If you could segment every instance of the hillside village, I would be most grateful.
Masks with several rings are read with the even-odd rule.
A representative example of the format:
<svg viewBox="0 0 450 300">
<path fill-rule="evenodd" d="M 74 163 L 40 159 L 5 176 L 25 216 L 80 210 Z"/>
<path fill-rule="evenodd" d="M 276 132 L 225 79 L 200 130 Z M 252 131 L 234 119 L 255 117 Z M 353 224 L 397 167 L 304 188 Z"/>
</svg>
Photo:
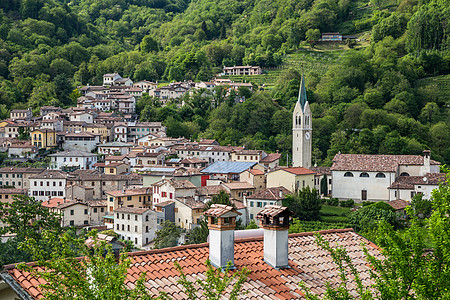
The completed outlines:
<svg viewBox="0 0 450 300">
<path fill-rule="evenodd" d="M 0 2 L 0 300 L 83 299 L 93 300 L 208 299 L 393 299 L 450 299 L 450 109 L 450 0 L 400 1 L 282 0 L 5 0 Z"/>
<path fill-rule="evenodd" d="M 1 201 L 11 201 L 15 194 L 27 195 L 41 201 L 43 206 L 62 215 L 61 226 L 112 228 L 122 239 L 132 241 L 138 249 L 151 249 L 155 233 L 164 221 L 171 221 L 183 229 L 194 229 L 203 217 L 203 205 L 221 191 L 225 191 L 230 197 L 240 213 L 239 218 L 244 226 L 248 225 L 266 205 L 281 205 L 284 198 L 306 187 L 318 189 L 323 196 L 359 202 L 404 200 L 402 209 L 418 192 L 428 198 L 444 177 L 439 168 L 441 163 L 430 159 L 430 150 L 424 149 L 423 156 L 407 155 L 366 155 L 337 153 L 331 167 L 316 167 L 311 164 L 311 142 L 314 137 L 310 110 L 303 78 L 293 116 L 293 140 L 292 165 L 280 166 L 281 153 L 267 153 L 262 150 L 248 149 L 244 146 L 219 145 L 216 140 L 177 138 L 166 137 L 166 127 L 159 122 L 141 122 L 136 119 L 135 106 L 142 93 L 152 93 L 156 98 L 161 89 L 155 83 L 144 81 L 135 83 L 116 74 L 104 74 L 104 86 L 83 86 L 77 107 L 63 109 L 59 107 L 45 106 L 40 109 L 40 116 L 33 116 L 30 110 L 12 110 L 10 118 L 2 122 L 3 136 L 1 140 L 4 151 L 12 161 L 41 160 L 43 153 L 50 158 L 47 168 L 40 168 L 12 166 L 0 168 Z M 189 82 L 169 84 L 167 99 L 181 97 L 177 92 L 188 92 Z M 123 222 L 127 220 L 139 220 L 134 226 Z M 198 88 L 207 83 L 199 82 L 190 89 Z M 321 186 L 326 180 L 326 190 Z"/>
<path fill-rule="evenodd" d="M 201 139 L 196 141 L 183 138 L 166 137 L 166 128 L 159 122 L 141 122 L 137 120 L 134 108 L 142 93 L 153 93 L 155 97 L 161 89 L 156 84 L 145 81 L 134 83 L 115 74 L 105 74 L 102 87 L 87 86 L 80 89 L 84 95 L 79 98 L 77 107 L 63 109 L 59 107 L 45 106 L 40 109 L 40 116 L 33 116 L 30 110 L 23 111 L 13 110 L 10 118 L 2 122 L 2 145 L 10 160 L 21 162 L 41 159 L 44 152 L 50 159 L 48 168 L 11 166 L 0 168 L 1 202 L 10 202 L 18 195 L 27 195 L 41 201 L 43 207 L 60 216 L 61 226 L 114 231 L 121 240 L 130 241 L 136 249 L 149 250 L 153 249 L 156 233 L 165 221 L 170 221 L 185 231 L 200 226 L 201 221 L 208 217 L 210 241 L 209 246 L 210 259 L 215 266 L 225 267 L 228 261 L 239 263 L 242 259 L 239 252 L 247 247 L 244 239 L 239 241 L 239 232 L 220 224 L 240 222 L 244 227 L 254 221 L 264 232 L 264 250 L 261 243 L 253 253 L 253 265 L 261 255 L 267 262 L 267 273 L 272 266 L 287 272 L 286 265 L 305 263 L 290 259 L 282 246 L 296 239 L 300 242 L 308 236 L 288 236 L 289 223 L 266 223 L 266 216 L 288 220 L 290 212 L 283 206 L 283 200 L 307 187 L 321 191 L 321 196 L 359 202 L 384 201 L 401 213 L 417 193 L 429 198 L 445 177 L 440 171 L 440 163 L 430 158 L 430 151 L 425 149 L 422 156 L 412 155 L 367 155 L 337 153 L 331 167 L 319 167 L 311 165 L 311 141 L 314 137 L 314 129 L 303 77 L 292 119 L 293 137 L 292 165 L 280 166 L 281 154 L 246 148 L 242 146 L 222 146 L 215 140 Z M 31 292 L 32 283 L 21 281 L 14 266 L 10 264 L 3 276 L 7 294 L 18 295 L 8 287 L 14 287 L 37 300 L 42 294 Z M 299 291 L 268 282 L 244 289 L 258 295 L 271 295 L 261 291 L 269 286 L 278 298 L 283 292 L 297 298 Z M 364 242 L 362 237 L 350 231 L 338 229 L 322 233 L 327 238 L 344 237 L 346 247 Z M 227 193 L 235 207 L 215 204 L 205 212 L 205 204 L 221 192 Z M 169 85 L 168 90 L 188 92 L 187 83 Z M 236 239 L 236 254 L 224 245 Z M 200 245 L 198 250 L 202 257 L 207 257 L 208 248 Z M 305 250 L 289 247 L 289 256 Z M 176 257 L 181 253 L 169 248 L 167 254 Z M 260 243 L 261 232 L 249 234 Z M 175 297 L 184 293 L 177 287 L 171 295 Z M 286 285 L 306 278 L 294 276 Z M 313 258 L 308 272 L 313 272 L 316 262 Z M 249 281 L 263 280 L 256 275 L 251 275 Z M 311 281 L 310 286 L 323 290 L 323 284 L 315 285 Z M 198 265 L 185 261 L 184 266 L 194 267 Z M 158 265 L 152 265 L 148 270 L 160 270 Z M 266 248 L 266 243 L 275 245 L 274 249 Z M 164 284 L 166 290 L 170 284 L 170 279 Z M 183 244 L 185 235 L 177 242 Z M 279 237 L 269 235 L 272 230 Z"/>
</svg>

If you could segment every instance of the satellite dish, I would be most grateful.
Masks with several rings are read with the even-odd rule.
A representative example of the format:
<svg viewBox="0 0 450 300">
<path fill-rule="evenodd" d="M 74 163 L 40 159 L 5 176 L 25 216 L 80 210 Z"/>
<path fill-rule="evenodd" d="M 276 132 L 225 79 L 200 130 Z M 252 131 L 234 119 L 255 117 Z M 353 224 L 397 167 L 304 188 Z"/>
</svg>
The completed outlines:
<svg viewBox="0 0 450 300">
<path fill-rule="evenodd" d="M 425 177 L 423 177 L 423 181 L 426 182 L 427 180 L 427 178 Z"/>
</svg>

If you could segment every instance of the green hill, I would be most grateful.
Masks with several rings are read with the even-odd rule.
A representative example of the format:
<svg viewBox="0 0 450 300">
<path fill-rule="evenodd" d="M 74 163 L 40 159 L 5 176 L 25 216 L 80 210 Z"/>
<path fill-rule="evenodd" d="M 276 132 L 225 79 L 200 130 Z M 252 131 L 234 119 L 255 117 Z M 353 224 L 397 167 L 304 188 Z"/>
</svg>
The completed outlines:
<svg viewBox="0 0 450 300">
<path fill-rule="evenodd" d="M 290 151 L 290 111 L 297 98 L 300 74 L 304 72 L 314 118 L 315 137 L 313 141 L 314 160 L 319 164 L 329 164 L 336 152 L 360 153 L 420 154 L 424 148 L 430 148 L 434 159 L 450 163 L 450 149 L 448 97 L 448 75 L 450 71 L 450 0 L 384 0 L 361 1 L 353 0 L 72 0 L 7 0 L 0 3 L 0 118 L 7 118 L 10 109 L 32 107 L 35 112 L 43 105 L 75 106 L 77 95 L 76 86 L 101 84 L 103 74 L 115 71 L 136 81 L 144 79 L 162 82 L 186 80 L 210 80 L 225 65 L 259 65 L 264 71 L 263 76 L 231 77 L 235 81 L 249 81 L 265 88 L 264 92 L 252 93 L 244 88 L 229 94 L 219 89 L 204 99 L 196 94 L 185 99 L 186 105 L 179 109 L 175 104 L 160 108 L 157 102 L 145 97 L 137 105 L 142 120 L 164 121 L 171 136 L 213 137 L 223 144 L 241 144 L 270 151 L 279 150 L 285 153 Z M 356 37 L 355 43 L 318 43 L 321 33 L 338 31 Z M 235 96 L 245 96 L 245 103 L 235 104 Z"/>
</svg>

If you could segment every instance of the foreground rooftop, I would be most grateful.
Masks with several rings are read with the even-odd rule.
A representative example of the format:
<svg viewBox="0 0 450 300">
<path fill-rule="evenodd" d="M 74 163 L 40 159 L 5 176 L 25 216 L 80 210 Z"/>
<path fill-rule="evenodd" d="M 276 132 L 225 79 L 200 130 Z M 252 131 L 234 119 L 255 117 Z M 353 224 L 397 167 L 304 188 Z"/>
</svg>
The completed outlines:
<svg viewBox="0 0 450 300">
<path fill-rule="evenodd" d="M 261 236 L 236 240 L 234 253 L 236 270 L 246 267 L 251 271 L 242 289 L 246 294 L 241 297 L 245 299 L 295 299 L 304 298 L 298 284 L 303 280 L 312 292 L 320 296 L 324 296 L 327 281 L 335 285 L 338 278 L 338 270 L 329 253 L 316 246 L 314 233 L 289 234 L 289 268 L 275 269 L 263 260 L 263 240 Z M 179 262 L 189 280 L 205 279 L 206 266 L 205 262 L 209 256 L 209 243 L 181 246 L 170 248 L 130 253 L 131 264 L 126 279 L 126 285 L 133 289 L 142 272 L 146 272 L 146 286 L 151 293 L 155 295 L 162 291 L 166 292 L 169 296 L 175 299 L 185 299 L 186 295 L 182 287 L 176 281 L 181 278 L 174 265 L 175 260 Z M 362 244 L 366 245 L 370 254 L 380 256 L 378 249 L 375 245 L 356 233 L 351 229 L 338 229 L 319 232 L 334 246 L 339 245 L 345 247 L 359 273 L 364 285 L 370 285 L 368 264 L 365 259 Z M 43 298 L 39 285 L 44 280 L 32 278 L 29 273 L 16 269 L 15 265 L 6 265 L 6 272 L 0 275 L 8 282 L 17 285 L 21 292 L 31 296 L 31 300 Z M 353 294 L 356 290 L 355 281 L 349 280 L 348 285 Z M 229 296 L 229 288 L 224 296 Z"/>
</svg>

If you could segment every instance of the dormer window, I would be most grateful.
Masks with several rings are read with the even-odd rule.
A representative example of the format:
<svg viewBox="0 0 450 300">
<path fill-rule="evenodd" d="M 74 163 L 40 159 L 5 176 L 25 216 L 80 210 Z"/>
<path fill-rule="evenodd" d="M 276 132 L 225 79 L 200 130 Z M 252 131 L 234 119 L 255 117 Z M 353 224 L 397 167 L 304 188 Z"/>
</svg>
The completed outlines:
<svg viewBox="0 0 450 300">
<path fill-rule="evenodd" d="M 405 172 L 403 172 L 399 175 L 402 176 L 410 176 L 409 173 Z"/>
<path fill-rule="evenodd" d="M 364 172 L 360 174 L 360 177 L 365 177 L 366 178 L 370 177 L 368 173 Z"/>
<path fill-rule="evenodd" d="M 384 178 L 387 176 L 385 174 L 380 172 L 381 173 L 377 173 L 376 176 L 376 178 Z"/>
<path fill-rule="evenodd" d="M 355 177 L 352 175 L 354 174 L 350 172 L 346 172 L 344 175 L 344 177 Z"/>
</svg>

